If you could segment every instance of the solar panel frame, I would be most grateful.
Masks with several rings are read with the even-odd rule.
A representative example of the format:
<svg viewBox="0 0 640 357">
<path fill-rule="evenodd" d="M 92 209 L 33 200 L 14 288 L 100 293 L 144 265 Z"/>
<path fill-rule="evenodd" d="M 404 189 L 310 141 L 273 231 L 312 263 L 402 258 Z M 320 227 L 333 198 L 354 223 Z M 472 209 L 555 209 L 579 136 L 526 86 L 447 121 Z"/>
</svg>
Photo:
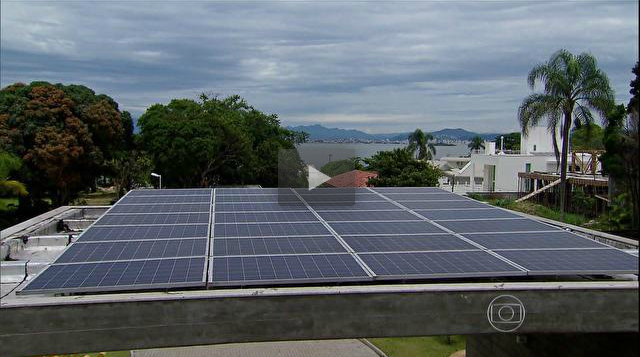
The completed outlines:
<svg viewBox="0 0 640 357">
<path fill-rule="evenodd" d="M 297 236 L 277 237 L 243 238 L 217 238 L 213 240 L 213 246 L 211 250 L 211 257 L 273 255 L 289 255 L 312 254 L 348 253 L 347 249 L 334 237 L 330 235 L 325 236 L 307 236 L 303 237 Z"/>
<path fill-rule="evenodd" d="M 445 233 L 441 234 L 427 234 L 405 235 L 370 235 L 354 236 L 346 235 L 342 237 L 353 250 L 357 254 L 366 253 L 401 252 L 436 251 L 471 250 L 478 250 L 478 247 L 451 234 Z"/>
<path fill-rule="evenodd" d="M 22 294 L 44 294 L 48 293 L 59 294 L 116 292 L 142 290 L 175 289 L 176 288 L 206 287 L 206 281 L 208 260 L 207 257 L 191 257 L 189 258 L 165 259 L 141 260 L 136 260 L 112 262 L 93 262 L 82 264 L 59 264 L 51 265 L 32 280 L 18 293 Z M 182 261 L 189 260 L 189 266 L 198 264 L 197 260 L 201 260 L 202 273 L 198 273 L 199 282 L 194 280 L 188 281 L 160 283 L 153 283 L 118 285 L 88 286 L 39 288 L 34 288 L 34 282 L 37 282 L 39 277 L 42 279 L 42 274 L 47 273 L 48 269 L 53 267 L 52 273 L 59 269 L 75 269 L 73 274 L 77 273 L 83 266 L 96 266 L 102 264 L 111 265 L 111 269 L 116 265 L 120 266 L 133 263 L 137 265 L 141 262 L 159 261 L 159 263 L 173 261 Z M 104 280 L 109 272 L 108 270 L 103 278 Z M 73 278 L 72 274 L 67 280 Z M 93 274 L 94 268 L 89 274 Z M 124 277 L 124 271 L 120 277 Z"/>
<path fill-rule="evenodd" d="M 317 222 L 318 220 L 313 213 L 307 210 L 307 211 L 266 212 L 216 212 L 215 217 L 217 223 L 269 223 L 292 222 Z"/>
<path fill-rule="evenodd" d="M 24 293 L 65 293 L 174 288 L 243 285 L 279 285 L 311 283 L 448 278 L 464 278 L 532 275 L 599 274 L 637 273 L 637 261 L 634 269 L 610 270 L 544 271 L 532 270 L 509 257 L 555 251 L 579 253 L 601 251 L 607 251 L 634 257 L 620 250 L 562 230 L 556 227 L 507 210 L 446 192 L 438 188 L 368 188 L 346 191 L 355 192 L 355 205 L 334 205 L 329 202 L 340 202 L 341 189 L 300 190 L 216 188 L 203 190 L 197 189 L 175 190 L 158 193 L 154 190 L 130 191 L 78 237 L 77 241 L 69 246 L 60 257 L 78 247 L 103 244 L 108 241 L 118 246 L 160 244 L 194 238 L 207 241 L 204 255 L 185 257 L 165 256 L 111 261 L 55 262 L 50 267 L 62 266 L 159 261 L 157 266 L 179 259 L 200 259 L 204 261 L 202 278 L 199 282 L 160 284 L 137 284 L 133 286 L 79 287 L 52 289 L 37 289 L 29 288 L 39 275 L 23 288 Z M 333 259 L 341 255 L 367 276 L 330 276 L 282 279 L 215 281 L 213 274 L 214 262 L 221 259 L 276 257 L 319 257 L 316 259 Z M 471 266 L 463 273 L 454 271 L 397 275 L 380 274 L 365 260 L 373 257 L 406 255 L 454 254 L 478 254 L 510 270 L 475 273 Z M 143 229 L 160 226 L 171 227 L 188 226 L 206 226 L 206 235 L 190 238 L 148 238 L 87 241 L 80 240 L 92 229 L 119 228 Z M 586 246 L 554 248 L 547 244 L 542 248 L 531 248 L 537 245 L 514 245 L 510 248 L 486 243 L 492 235 L 509 235 L 515 232 L 523 239 L 536 234 L 563 234 Z M 287 235 L 262 235 L 258 236 L 222 237 L 216 235 L 215 226 L 257 226 L 279 224 Z M 162 216 L 161 222 L 167 217 L 197 215 L 199 220 L 208 213 L 208 222 L 199 224 L 151 224 L 147 226 L 138 224 L 111 226 L 98 223 L 105 217 L 117 220 L 145 221 L 150 216 Z M 285 227 L 317 223 L 326 228 L 322 235 L 315 234 L 296 236 Z M 180 200 L 193 200 L 200 196 L 209 196 L 208 211 L 198 206 L 199 212 L 180 212 L 185 206 Z M 216 222 L 217 217 L 239 217 L 241 215 L 256 217 L 278 217 L 278 222 L 242 222 Z M 504 232 L 504 227 L 510 222 L 530 222 L 540 230 Z M 276 193 L 297 197 L 300 203 L 284 205 L 261 205 L 265 201 L 279 198 Z M 427 233 L 401 233 L 417 223 L 429 224 L 439 230 Z M 347 234 L 341 227 L 355 224 L 379 232 L 374 234 L 360 233 Z M 118 213 L 117 206 L 152 206 L 145 212 Z M 439 245 L 433 241 L 419 241 L 420 237 L 435 239 L 440 236 L 452 236 L 451 246 Z M 500 233 L 476 231 L 487 222 L 501 227 Z M 240 244 L 246 247 L 234 250 L 215 248 L 216 240 L 219 247 L 222 243 Z M 475 232 L 458 232 L 455 228 L 461 221 L 475 228 Z M 276 250 L 267 247 L 267 241 L 288 244 L 291 248 Z M 327 238 L 329 252 L 318 248 L 306 249 Z M 366 240 L 382 242 L 386 240 L 387 244 L 375 243 L 381 246 L 375 251 L 363 248 L 366 244 L 372 245 Z M 237 211 L 218 211 L 218 207 L 250 208 Z M 338 219 L 341 215 L 354 217 L 354 220 Z M 298 216 L 312 221 L 288 220 Z M 163 212 L 153 212 L 155 207 L 170 210 Z M 139 201 L 144 203 L 128 203 L 121 201 L 130 196 L 129 202 Z M 467 216 L 460 217 L 460 212 L 473 212 Z M 172 201 L 173 203 L 153 204 L 159 201 Z M 229 203 L 216 202 L 217 197 Z M 397 226 L 377 229 L 375 226 Z M 390 217 L 379 216 L 384 211 Z M 253 243 L 251 250 L 245 248 Z M 399 220 L 403 216 L 411 219 Z M 386 229 L 397 233 L 386 233 Z M 461 205 L 466 208 L 454 208 Z M 263 247 L 254 246 L 263 243 Z"/>
<path fill-rule="evenodd" d="M 428 252 L 368 253 L 357 253 L 362 259 L 376 274 L 376 280 L 406 280 L 448 278 L 498 277 L 513 276 L 525 276 L 527 272 L 488 252 L 479 249 L 477 250 Z M 510 268 L 505 270 L 488 269 L 484 271 L 469 272 L 467 271 L 456 272 L 448 271 L 424 272 L 429 269 L 425 259 L 418 261 L 426 269 L 420 270 L 409 262 L 406 258 L 415 258 L 419 256 L 423 258 L 430 256 L 434 258 L 443 258 L 447 256 L 451 257 L 457 255 L 468 258 L 468 256 L 475 254 L 479 257 L 486 258 L 489 262 L 501 265 Z M 394 262 L 390 259 L 402 258 L 405 264 L 409 265 L 417 272 L 411 273 L 405 270 L 395 274 L 389 271 L 379 259 L 383 258 L 395 265 L 396 269 L 403 270 L 398 264 Z M 433 267 L 436 269 L 444 264 L 449 264 L 452 268 L 454 265 L 450 258 L 436 262 Z M 388 273 L 383 272 L 380 268 L 387 270 Z M 376 259 L 375 263 L 372 259 Z M 435 262 L 433 260 L 428 263 Z"/>
<path fill-rule="evenodd" d="M 638 274 L 638 258 L 621 250 L 611 247 L 609 248 L 595 248 L 591 249 L 587 248 L 575 249 L 534 249 L 512 250 L 495 250 L 496 253 L 526 268 L 529 276 L 556 275 L 605 275 L 628 274 Z M 616 256 L 616 263 L 619 264 L 619 259 L 627 259 L 626 265 L 635 263 L 635 267 L 628 269 L 621 269 L 617 268 L 611 269 L 602 268 L 598 269 L 593 269 L 594 256 L 608 254 Z M 591 265 L 589 269 L 569 268 L 564 269 L 558 266 L 565 264 L 566 266 L 575 255 L 579 255 L 577 261 L 582 262 L 586 262 Z M 536 268 L 536 264 L 545 265 L 543 269 Z M 553 253 L 559 256 L 551 260 Z M 555 266 L 555 269 L 547 269 L 551 266 Z M 537 261 L 532 262 L 532 258 Z"/>
<path fill-rule="evenodd" d="M 217 238 L 266 237 L 299 236 L 312 236 L 329 235 L 331 234 L 324 224 L 317 222 L 290 222 L 268 223 L 248 223 L 216 224 L 214 227 L 214 236 Z"/>
<path fill-rule="evenodd" d="M 146 214 L 133 214 L 129 215 L 123 214 L 104 214 L 93 224 L 98 227 L 107 226 L 129 226 L 133 225 L 137 226 L 144 225 L 169 225 L 192 224 L 208 224 L 210 220 L 210 214 L 207 212 L 199 212 L 197 213 L 168 213 Z"/>
<path fill-rule="evenodd" d="M 210 258 L 209 271 L 209 286 L 241 286 L 264 285 L 280 285 L 303 284 L 331 282 L 356 282 L 371 281 L 372 279 L 352 254 L 337 253 L 339 254 L 310 254 L 288 255 L 249 256 L 231 257 L 216 257 Z M 322 258 L 331 259 L 341 258 L 342 262 L 347 265 L 344 260 L 352 260 L 350 267 L 361 271 L 361 275 L 354 274 L 347 277 L 341 277 L 338 281 L 336 276 L 313 277 L 309 277 L 306 270 L 304 272 L 307 277 L 295 277 L 289 266 L 289 262 L 286 263 L 289 274 L 289 278 L 252 279 L 222 279 L 216 278 L 215 271 L 217 262 L 227 262 L 227 277 L 229 274 L 228 262 L 233 261 L 236 265 L 238 261 L 243 265 L 243 273 L 245 260 L 251 265 L 255 261 L 256 266 L 259 258 L 263 262 L 268 258 L 278 258 L 293 261 L 297 258 L 299 263 L 302 267 L 301 259 L 312 259 L 315 257 L 318 259 Z M 273 275 L 275 275 L 275 267 L 272 262 Z M 280 274 L 286 274 L 282 270 Z M 299 269 L 295 271 L 299 274 Z"/>
<path fill-rule="evenodd" d="M 65 264 L 80 264 L 92 262 L 130 261 L 135 260 L 172 259 L 178 258 L 195 257 L 207 257 L 209 249 L 209 237 L 204 238 L 169 239 L 153 240 L 127 240 L 114 242 L 110 241 L 104 242 L 103 241 L 87 243 L 75 242 L 68 246 L 65 250 L 53 263 L 54 265 Z M 191 248 L 190 254 L 184 250 Z M 195 248 L 200 251 L 194 253 Z M 162 252 L 158 251 L 162 248 Z"/>
<path fill-rule="evenodd" d="M 536 232 L 513 232 L 491 233 L 483 233 L 473 234 L 461 233 L 464 237 L 485 247 L 493 251 L 504 250 L 518 250 L 541 249 L 545 248 L 552 249 L 565 249 L 569 248 L 580 249 L 605 248 L 611 247 L 589 238 L 583 237 L 574 233 L 558 230 L 559 231 Z"/>
</svg>

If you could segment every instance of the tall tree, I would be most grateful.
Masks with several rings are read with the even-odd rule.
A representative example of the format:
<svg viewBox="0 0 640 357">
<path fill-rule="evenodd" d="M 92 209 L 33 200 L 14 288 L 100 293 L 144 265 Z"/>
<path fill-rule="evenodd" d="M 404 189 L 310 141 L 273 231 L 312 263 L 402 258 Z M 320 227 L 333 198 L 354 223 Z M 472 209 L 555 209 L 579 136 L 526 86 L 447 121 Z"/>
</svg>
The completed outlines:
<svg viewBox="0 0 640 357">
<path fill-rule="evenodd" d="M 417 160 L 411 151 L 406 148 L 397 148 L 390 151 L 380 151 L 371 157 L 363 160 L 367 165 L 367 170 L 378 172 L 378 177 L 368 179 L 371 186 L 393 187 L 401 187 L 438 186 L 438 180 L 442 175 L 440 170 L 429 162 L 424 160 Z"/>
<path fill-rule="evenodd" d="M 569 133 L 574 122 L 589 124 L 593 122 L 592 109 L 604 118 L 614 99 L 614 92 L 610 87 L 608 77 L 598 68 L 596 59 L 590 53 L 583 53 L 576 56 L 565 50 L 560 50 L 552 55 L 548 62 L 536 65 L 530 72 L 528 76 L 528 83 L 533 91 L 537 82 L 541 82 L 543 89 L 542 93 L 534 93 L 523 100 L 518 112 L 518 117 L 524 136 L 530 127 L 536 126 L 545 118 L 547 122 L 547 126 L 553 134 L 559 128 L 562 140 L 561 165 L 560 202 L 560 213 L 564 216 L 567 193 L 567 161 L 569 142 Z"/>
<path fill-rule="evenodd" d="M 504 150 L 516 151 L 520 150 L 521 138 L 521 132 L 513 132 L 508 134 L 500 135 L 496 136 L 494 140 L 496 143 L 500 143 Z M 505 143 L 501 143 L 502 140 Z"/>
<path fill-rule="evenodd" d="M 19 181 L 10 179 L 10 175 L 20 169 L 22 163 L 19 158 L 6 152 L 0 151 L 0 197 L 11 196 L 9 197 L 24 196 L 28 194 L 28 192 L 25 185 Z"/>
<path fill-rule="evenodd" d="M 263 113 L 249 105 L 239 96 L 219 98 L 202 95 L 198 101 L 187 99 L 174 99 L 168 105 L 157 104 L 150 107 L 139 119 L 141 148 L 149 154 L 153 161 L 156 172 L 162 174 L 164 183 L 170 187 L 204 187 L 219 185 L 259 184 L 270 187 L 278 186 L 278 149 L 294 149 L 296 143 L 305 137 L 295 132 L 282 128 L 276 116 Z"/>
<path fill-rule="evenodd" d="M 435 139 L 430 133 L 425 133 L 420 129 L 416 129 L 413 133 L 409 134 L 408 138 L 409 142 L 408 148 L 415 156 L 419 160 L 431 160 L 436 153 L 436 149 L 433 143 L 429 142 Z"/>
<path fill-rule="evenodd" d="M 471 151 L 478 151 L 482 149 L 484 149 L 484 140 L 479 136 L 474 136 L 470 142 L 469 141 L 468 147 L 470 150 Z"/>
<path fill-rule="evenodd" d="M 82 190 L 93 185 L 96 177 L 106 172 L 106 160 L 112 156 L 121 141 L 122 129 L 120 113 L 115 102 L 107 96 L 97 95 L 89 88 L 75 85 L 67 86 L 60 84 L 53 85 L 46 82 L 33 82 L 28 85 L 19 83 L 3 88 L 0 92 L 0 147 L 5 150 L 20 157 L 24 163 L 17 177 L 31 189 L 29 199 L 20 200 L 21 209 L 29 209 L 33 202 L 49 197 L 55 206 L 66 204 Z"/>
</svg>

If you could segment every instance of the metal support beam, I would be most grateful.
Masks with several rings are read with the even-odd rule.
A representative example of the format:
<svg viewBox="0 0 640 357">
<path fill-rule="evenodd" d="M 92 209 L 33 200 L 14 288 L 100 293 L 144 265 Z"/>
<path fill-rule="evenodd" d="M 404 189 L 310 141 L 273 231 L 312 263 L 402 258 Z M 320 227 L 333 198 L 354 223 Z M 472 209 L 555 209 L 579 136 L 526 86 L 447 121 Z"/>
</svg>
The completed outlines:
<svg viewBox="0 0 640 357">
<path fill-rule="evenodd" d="M 84 296 L 15 298 L 1 304 L 0 355 L 7 356 L 55 354 L 241 342 L 401 336 L 411 336 L 496 333 L 486 315 L 491 300 L 501 295 L 513 295 L 523 302 L 527 315 L 516 333 L 557 333 L 638 332 L 638 281 L 619 282 L 569 282 L 394 285 L 218 290 L 166 293 L 130 294 Z"/>
</svg>

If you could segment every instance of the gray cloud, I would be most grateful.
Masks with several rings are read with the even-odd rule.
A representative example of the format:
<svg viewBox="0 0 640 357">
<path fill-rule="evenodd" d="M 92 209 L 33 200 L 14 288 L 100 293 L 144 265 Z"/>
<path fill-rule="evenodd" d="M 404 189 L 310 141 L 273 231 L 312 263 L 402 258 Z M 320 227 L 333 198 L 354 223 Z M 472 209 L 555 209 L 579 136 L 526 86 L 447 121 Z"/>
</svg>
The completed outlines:
<svg viewBox="0 0 640 357">
<path fill-rule="evenodd" d="M 525 77 L 532 66 L 547 59 L 555 51 L 564 47 L 575 53 L 586 51 L 593 53 L 609 76 L 619 102 L 627 102 L 631 68 L 638 59 L 638 3 L 634 1 L 454 2 L 252 2 L 158 1 L 114 2 L 1 2 L 1 85 L 38 80 L 84 84 L 117 100 L 124 109 L 139 115 L 152 103 L 163 103 L 178 97 L 196 97 L 198 93 L 240 94 L 260 110 L 278 114 L 285 125 L 318 123 L 373 132 L 399 131 L 422 127 L 428 130 L 459 126 L 485 132 L 517 129 L 515 116 L 518 105 L 529 92 Z"/>
</svg>

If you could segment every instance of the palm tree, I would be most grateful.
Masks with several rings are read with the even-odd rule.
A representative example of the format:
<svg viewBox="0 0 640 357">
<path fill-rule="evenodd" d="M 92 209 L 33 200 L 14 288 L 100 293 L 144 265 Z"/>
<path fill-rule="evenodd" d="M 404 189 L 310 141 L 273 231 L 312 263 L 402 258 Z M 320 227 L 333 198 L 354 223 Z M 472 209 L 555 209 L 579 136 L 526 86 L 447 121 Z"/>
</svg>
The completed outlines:
<svg viewBox="0 0 640 357">
<path fill-rule="evenodd" d="M 478 151 L 485 148 L 483 139 L 479 136 L 475 136 L 468 145 L 468 147 L 470 150 L 471 151 Z"/>
<path fill-rule="evenodd" d="M 596 59 L 590 53 L 585 53 L 575 56 L 566 50 L 562 49 L 552 55 L 548 62 L 536 65 L 530 72 L 528 76 L 528 83 L 532 90 L 538 80 L 543 86 L 543 92 L 531 94 L 523 100 L 518 112 L 518 118 L 524 135 L 526 136 L 529 128 L 536 126 L 541 120 L 546 119 L 546 124 L 553 137 L 554 149 L 558 157 L 556 137 L 555 133 L 560 130 L 562 142 L 561 166 L 560 201 L 560 215 L 564 216 L 566 197 L 566 186 L 567 158 L 569 142 L 569 135 L 572 123 L 578 123 L 588 125 L 594 121 L 590 110 L 596 111 L 602 118 L 613 103 L 614 93 L 610 87 L 607 75 L 598 68 Z"/>
<path fill-rule="evenodd" d="M 18 157 L 5 152 L 0 152 L 0 196 L 11 196 L 11 197 L 28 195 L 28 193 L 24 184 L 14 180 L 9 180 L 9 175 L 11 172 L 20 168 L 22 163 Z"/>
<path fill-rule="evenodd" d="M 414 153 L 418 160 L 431 160 L 436 151 L 434 144 L 429 142 L 435 138 L 429 133 L 424 133 L 421 129 L 417 129 L 408 136 L 409 144 L 407 148 L 410 152 Z"/>
</svg>

